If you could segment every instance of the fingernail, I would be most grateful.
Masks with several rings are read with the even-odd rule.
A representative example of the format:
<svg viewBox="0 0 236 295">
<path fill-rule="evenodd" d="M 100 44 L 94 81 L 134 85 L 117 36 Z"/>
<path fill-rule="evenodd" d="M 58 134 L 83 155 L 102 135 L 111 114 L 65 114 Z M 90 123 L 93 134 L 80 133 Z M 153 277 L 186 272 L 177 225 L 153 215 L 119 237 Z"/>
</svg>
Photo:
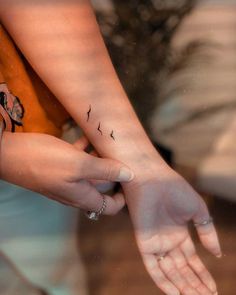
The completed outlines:
<svg viewBox="0 0 236 295">
<path fill-rule="evenodd" d="M 122 168 L 121 169 L 119 175 L 117 179 L 117 181 L 123 182 L 121 181 L 127 181 L 127 182 L 132 180 L 134 177 L 134 173 L 132 171 L 125 167 L 124 167 Z"/>
<path fill-rule="evenodd" d="M 222 253 L 216 255 L 217 258 L 221 258 L 222 257 Z"/>
</svg>

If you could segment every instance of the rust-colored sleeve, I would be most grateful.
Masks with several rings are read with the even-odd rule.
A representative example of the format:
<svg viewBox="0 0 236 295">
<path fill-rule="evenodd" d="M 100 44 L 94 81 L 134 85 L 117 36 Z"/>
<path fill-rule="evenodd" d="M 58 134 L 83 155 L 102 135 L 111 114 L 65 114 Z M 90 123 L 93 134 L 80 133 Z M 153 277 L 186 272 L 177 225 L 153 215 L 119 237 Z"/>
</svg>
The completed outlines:
<svg viewBox="0 0 236 295">
<path fill-rule="evenodd" d="M 32 71 L 30 66 L 27 62 L 17 46 L 2 24 L 0 24 L 0 83 L 5 82 L 10 92 L 19 98 L 24 108 L 24 116 L 22 119 L 23 125 L 21 126 L 15 125 L 15 132 L 36 132 L 50 134 L 59 137 L 61 136 L 62 126 L 70 116 L 65 110 L 57 99 L 49 91 L 46 86 L 36 74 Z"/>
</svg>

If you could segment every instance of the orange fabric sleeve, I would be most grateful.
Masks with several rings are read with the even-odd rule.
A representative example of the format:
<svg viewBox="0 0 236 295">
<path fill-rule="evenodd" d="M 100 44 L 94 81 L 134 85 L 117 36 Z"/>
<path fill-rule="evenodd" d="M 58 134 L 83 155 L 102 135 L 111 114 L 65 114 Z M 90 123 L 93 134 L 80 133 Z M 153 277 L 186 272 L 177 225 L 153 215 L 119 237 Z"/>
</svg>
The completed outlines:
<svg viewBox="0 0 236 295">
<path fill-rule="evenodd" d="M 0 82 L 5 82 L 7 85 L 11 93 L 19 98 L 24 108 L 23 126 L 16 126 L 16 132 L 37 132 L 50 134 L 56 136 L 60 136 L 61 134 L 62 126 L 70 117 L 63 107 L 38 76 L 23 56 L 6 31 L 4 27 L 0 24 Z"/>
</svg>

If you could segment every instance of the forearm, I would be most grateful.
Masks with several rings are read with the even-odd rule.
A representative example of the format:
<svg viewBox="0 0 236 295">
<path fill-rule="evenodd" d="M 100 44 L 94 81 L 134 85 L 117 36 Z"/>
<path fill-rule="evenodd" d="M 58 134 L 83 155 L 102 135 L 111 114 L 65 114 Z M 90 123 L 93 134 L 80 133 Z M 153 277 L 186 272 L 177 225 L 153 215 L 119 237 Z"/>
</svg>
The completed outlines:
<svg viewBox="0 0 236 295">
<path fill-rule="evenodd" d="M 119 81 L 113 67 L 103 41 L 91 7 L 87 1 L 79 0 L 56 1 L 48 0 L 47 4 L 43 1 L 12 0 L 2 4 L 1 18 L 7 29 L 38 74 L 66 108 L 75 120 L 81 127 L 98 152 L 102 155 L 118 159 L 128 165 L 135 162 L 144 154 L 153 154 L 157 155 L 135 114 Z"/>
</svg>

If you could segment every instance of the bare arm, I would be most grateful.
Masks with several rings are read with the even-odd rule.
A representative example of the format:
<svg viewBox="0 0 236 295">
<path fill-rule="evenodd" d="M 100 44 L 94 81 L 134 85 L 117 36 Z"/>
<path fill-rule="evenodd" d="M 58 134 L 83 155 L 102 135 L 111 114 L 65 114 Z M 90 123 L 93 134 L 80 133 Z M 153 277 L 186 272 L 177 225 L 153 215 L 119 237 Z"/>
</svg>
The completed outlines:
<svg viewBox="0 0 236 295">
<path fill-rule="evenodd" d="M 129 184 L 123 184 L 125 196 L 133 222 L 137 241 L 145 266 L 156 283 L 166 294 L 178 294 L 184 290 L 183 294 L 199 294 L 207 295 L 216 292 L 216 287 L 214 281 L 198 257 L 187 228 L 187 222 L 193 220 L 199 223 L 210 219 L 206 205 L 201 198 L 183 179 L 167 166 L 153 147 L 136 116 L 118 79 L 111 62 L 104 44 L 89 1 L 81 0 L 0 0 L 0 17 L 9 32 L 36 71 L 81 127 L 100 155 L 121 161 L 133 170 L 136 177 Z M 205 247 L 215 255 L 221 254 L 214 226 L 210 221 L 206 226 L 197 227 L 200 239 Z M 160 261 L 156 258 L 165 253 L 166 259 Z M 198 293 L 194 289 L 197 285 L 199 289 Z"/>
<path fill-rule="evenodd" d="M 26 0 L 11 0 L 2 2 L 2 8 L 1 19 L 20 48 L 36 71 L 81 127 L 101 155 L 118 158 L 128 164 L 131 160 L 134 164 L 140 155 L 147 154 L 154 151 L 134 112 L 118 79 L 111 62 L 101 36 L 92 10 L 87 0 L 76 0 L 60 1 L 52 0 L 48 1 Z M 91 107 L 89 119 L 87 114 Z"/>
</svg>

